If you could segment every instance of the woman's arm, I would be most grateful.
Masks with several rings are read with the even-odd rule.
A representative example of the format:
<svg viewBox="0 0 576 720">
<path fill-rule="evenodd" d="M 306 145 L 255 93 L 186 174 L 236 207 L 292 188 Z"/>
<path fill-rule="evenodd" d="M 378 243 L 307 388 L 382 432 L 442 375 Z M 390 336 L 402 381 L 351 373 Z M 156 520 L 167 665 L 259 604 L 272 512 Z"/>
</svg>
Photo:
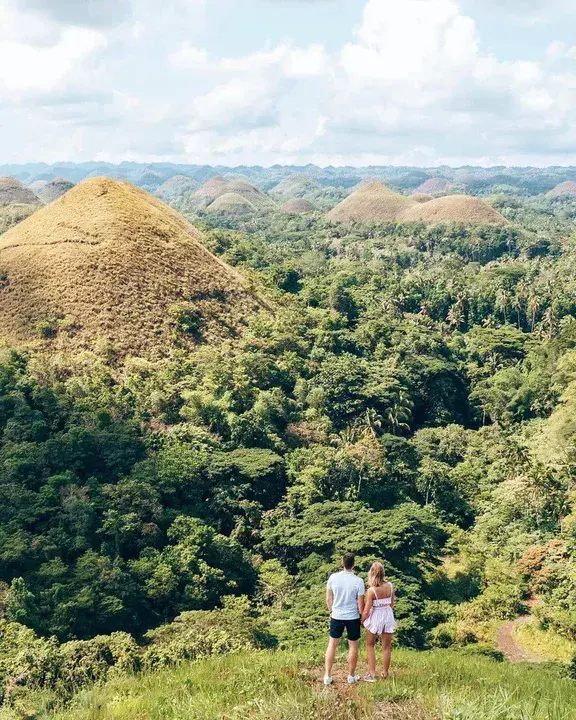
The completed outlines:
<svg viewBox="0 0 576 720">
<path fill-rule="evenodd" d="M 396 598 L 395 591 L 394 587 L 392 587 L 391 600 L 391 608 L 393 609 L 394 607 Z"/>
<path fill-rule="evenodd" d="M 373 593 L 368 590 L 365 601 L 364 607 L 361 618 L 361 621 L 363 624 L 368 617 L 373 603 Z"/>
</svg>

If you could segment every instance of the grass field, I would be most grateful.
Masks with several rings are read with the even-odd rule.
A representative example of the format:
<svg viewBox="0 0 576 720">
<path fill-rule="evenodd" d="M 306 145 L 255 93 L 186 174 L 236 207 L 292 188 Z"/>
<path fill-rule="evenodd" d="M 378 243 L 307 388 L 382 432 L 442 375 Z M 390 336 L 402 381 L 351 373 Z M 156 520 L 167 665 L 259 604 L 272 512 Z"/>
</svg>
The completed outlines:
<svg viewBox="0 0 576 720">
<path fill-rule="evenodd" d="M 394 678 L 371 685 L 362 683 L 352 689 L 346 685 L 343 658 L 339 659 L 338 680 L 333 688 L 325 689 L 322 684 L 321 652 L 319 648 L 311 651 L 279 652 L 264 651 L 225 656 L 144 675 L 120 677 L 101 686 L 79 692 L 66 709 L 49 711 L 50 703 L 38 697 L 36 706 L 0 711 L 0 720 L 28 717 L 59 720 L 177 720 L 188 718 L 198 720 L 301 720 L 315 718 L 322 720 L 363 720 L 368 718 L 478 720 L 568 720 L 576 717 L 576 683 L 564 676 L 559 666 L 500 663 L 485 657 L 445 650 L 426 652 L 396 651 L 394 657 Z"/>
<path fill-rule="evenodd" d="M 573 642 L 551 631 L 544 631 L 539 629 L 537 620 L 535 618 L 533 621 L 517 628 L 513 633 L 518 643 L 532 653 L 549 662 L 558 662 L 565 663 L 569 662 L 576 653 L 576 643 Z"/>
</svg>

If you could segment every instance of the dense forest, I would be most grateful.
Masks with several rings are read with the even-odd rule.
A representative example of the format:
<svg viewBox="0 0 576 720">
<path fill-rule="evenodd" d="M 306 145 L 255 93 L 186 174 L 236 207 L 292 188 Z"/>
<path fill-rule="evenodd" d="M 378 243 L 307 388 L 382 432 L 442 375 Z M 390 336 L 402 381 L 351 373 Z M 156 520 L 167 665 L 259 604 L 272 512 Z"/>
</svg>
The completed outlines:
<svg viewBox="0 0 576 720">
<path fill-rule="evenodd" d="M 70 357 L 2 348 L 0 362 L 0 689 L 6 701 L 23 686 L 69 689 L 84 679 L 101 677 L 109 666 L 159 665 L 199 652 L 197 625 L 215 626 L 205 645 L 221 650 L 243 641 L 259 647 L 296 647 L 324 634 L 323 584 L 343 551 L 355 551 L 363 574 L 374 559 L 381 559 L 398 592 L 399 644 L 419 648 L 475 645 L 490 652 L 497 623 L 523 614 L 531 602 L 541 627 L 570 642 L 576 641 L 576 272 L 573 198 L 518 198 L 500 193 L 492 202 L 512 223 L 503 227 L 408 224 L 335 225 L 318 213 L 295 216 L 272 211 L 240 221 L 222 216 L 194 218 L 210 250 L 242 272 L 270 306 L 248 319 L 246 331 L 218 344 L 202 344 L 202 327 L 183 316 L 175 332 L 199 338 L 195 352 L 183 348 L 161 361 L 117 357 L 105 347 Z"/>
</svg>

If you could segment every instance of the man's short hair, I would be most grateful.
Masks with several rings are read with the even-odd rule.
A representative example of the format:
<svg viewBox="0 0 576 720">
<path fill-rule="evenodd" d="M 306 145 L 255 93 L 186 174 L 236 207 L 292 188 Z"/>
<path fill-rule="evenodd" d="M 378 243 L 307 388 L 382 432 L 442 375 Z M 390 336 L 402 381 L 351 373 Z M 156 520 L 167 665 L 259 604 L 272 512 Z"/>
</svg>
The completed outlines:
<svg viewBox="0 0 576 720">
<path fill-rule="evenodd" d="M 346 570 L 350 570 L 354 567 L 355 563 L 355 555 L 352 553 L 347 553 L 343 556 L 342 560 L 342 564 Z"/>
</svg>

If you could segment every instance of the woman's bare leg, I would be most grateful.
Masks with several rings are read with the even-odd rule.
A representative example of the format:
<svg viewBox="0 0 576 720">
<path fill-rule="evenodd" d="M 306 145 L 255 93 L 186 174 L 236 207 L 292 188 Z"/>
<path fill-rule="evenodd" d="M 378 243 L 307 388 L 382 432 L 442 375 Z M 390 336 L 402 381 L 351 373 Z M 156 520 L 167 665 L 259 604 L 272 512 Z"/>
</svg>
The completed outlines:
<svg viewBox="0 0 576 720">
<path fill-rule="evenodd" d="M 386 677 L 388 676 L 390 667 L 391 659 L 391 654 L 393 634 L 386 634 L 382 634 L 381 641 L 382 646 L 383 662 L 383 676 Z"/>
<path fill-rule="evenodd" d="M 371 675 L 376 675 L 376 660 L 375 645 L 377 641 L 377 636 L 366 630 L 366 639 L 367 659 L 368 663 L 369 671 Z"/>
</svg>

